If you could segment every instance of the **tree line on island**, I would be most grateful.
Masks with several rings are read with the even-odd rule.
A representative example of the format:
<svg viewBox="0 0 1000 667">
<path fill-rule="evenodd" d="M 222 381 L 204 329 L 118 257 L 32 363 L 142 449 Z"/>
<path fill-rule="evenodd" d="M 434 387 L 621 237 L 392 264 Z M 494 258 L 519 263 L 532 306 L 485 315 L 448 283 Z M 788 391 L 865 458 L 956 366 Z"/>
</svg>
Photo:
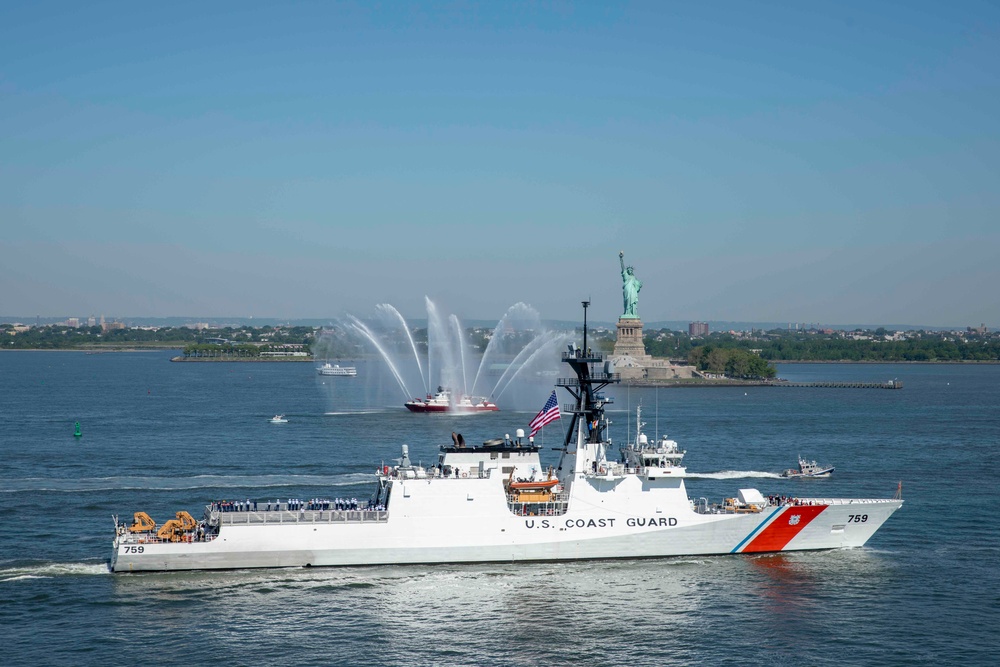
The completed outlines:
<svg viewBox="0 0 1000 667">
<path fill-rule="evenodd" d="M 647 353 L 655 356 L 687 361 L 696 365 L 702 364 L 714 349 L 735 349 L 747 351 L 766 361 L 880 362 L 967 361 L 1000 361 L 1000 335 L 995 333 L 981 334 L 917 331 L 906 332 L 900 340 L 886 340 L 888 333 L 881 329 L 871 332 L 841 332 L 825 333 L 779 330 L 760 332 L 753 335 L 736 335 L 726 332 L 713 333 L 705 338 L 691 338 L 686 334 L 665 329 L 646 333 L 644 337 Z"/>
<path fill-rule="evenodd" d="M 829 332 L 776 330 L 747 333 L 714 332 L 705 337 L 690 338 L 687 333 L 662 329 L 645 331 L 644 342 L 647 354 L 697 366 L 699 370 L 736 377 L 773 377 L 773 366 L 767 362 L 786 361 L 855 361 L 876 362 L 969 361 L 1000 362 L 1000 336 L 996 333 L 909 331 L 890 340 L 890 333 L 881 329 L 870 332 Z M 320 358 L 360 358 L 367 350 L 344 331 L 301 326 L 229 327 L 202 329 L 180 327 L 144 328 L 139 326 L 103 331 L 101 327 L 72 327 L 57 325 L 20 327 L 0 323 L 0 349 L 103 349 L 128 348 L 181 348 L 187 357 L 259 357 L 261 353 L 292 346 Z M 594 348 L 608 355 L 613 350 L 615 332 L 592 330 L 590 335 Z M 468 333 L 471 348 L 485 349 L 490 331 L 471 328 Z M 426 346 L 427 329 L 415 329 L 412 333 L 417 345 Z M 401 335 L 398 346 L 409 344 Z"/>
</svg>

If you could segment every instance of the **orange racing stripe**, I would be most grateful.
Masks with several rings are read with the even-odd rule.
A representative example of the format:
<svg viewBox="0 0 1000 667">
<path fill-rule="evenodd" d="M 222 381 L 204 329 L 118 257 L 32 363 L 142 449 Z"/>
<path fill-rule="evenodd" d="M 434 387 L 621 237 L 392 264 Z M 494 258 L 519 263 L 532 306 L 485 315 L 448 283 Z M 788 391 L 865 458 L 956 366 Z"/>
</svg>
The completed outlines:
<svg viewBox="0 0 1000 667">
<path fill-rule="evenodd" d="M 743 549 L 741 553 L 767 552 L 780 551 L 803 529 L 828 506 L 824 505 L 807 506 L 794 506 L 789 508 L 779 516 L 758 535 Z"/>
</svg>

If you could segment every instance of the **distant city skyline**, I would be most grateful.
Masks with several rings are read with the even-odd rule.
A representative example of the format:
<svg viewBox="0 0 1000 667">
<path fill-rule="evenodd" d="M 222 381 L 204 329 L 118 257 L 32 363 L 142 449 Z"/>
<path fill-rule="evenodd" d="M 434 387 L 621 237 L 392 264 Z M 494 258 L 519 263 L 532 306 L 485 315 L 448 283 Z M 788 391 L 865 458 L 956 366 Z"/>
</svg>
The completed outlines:
<svg viewBox="0 0 1000 667">
<path fill-rule="evenodd" d="M 990 2 L 808 5 L 789 1 L 758 5 L 736 2 L 691 5 L 654 2 L 557 4 L 326 3 L 301 5 L 176 3 L 170 6 L 5 3 L 0 17 L 0 314 L 29 317 L 246 317 L 333 320 L 349 313 L 365 318 L 380 303 L 392 303 L 409 319 L 423 316 L 425 295 L 465 320 L 495 321 L 515 302 L 529 303 L 546 320 L 575 321 L 583 298 L 593 301 L 591 315 L 606 322 L 621 313 L 620 250 L 643 284 L 637 310 L 643 321 L 879 323 L 948 328 L 1000 324 L 1000 224 L 1000 126 L 1000 6 Z"/>
<path fill-rule="evenodd" d="M 892 330 L 938 330 L 957 331 L 985 327 L 990 332 L 1000 331 L 1000 326 L 982 322 L 975 324 L 957 324 L 941 326 L 911 323 L 845 323 L 823 322 L 754 322 L 727 320 L 710 320 L 706 322 L 691 320 L 664 320 L 660 319 L 643 322 L 647 332 L 665 328 L 680 332 L 691 331 L 691 324 L 706 324 L 709 328 L 709 333 L 732 330 L 747 331 L 754 329 L 773 329 L 820 330 L 829 328 L 843 330 L 884 328 Z M 251 318 L 207 316 L 203 314 L 199 316 L 120 316 L 104 318 L 108 325 L 124 325 L 140 327 L 186 327 L 211 328 L 231 326 L 299 326 L 321 327 L 345 325 L 345 320 L 340 318 L 298 318 L 284 319 L 264 316 Z M 87 321 L 90 317 L 38 316 L 33 317 L 13 316 L 0 314 L 0 324 L 40 325 L 93 326 L 103 324 L 99 316 L 93 325 Z M 460 324 L 467 328 L 494 328 L 499 320 L 481 319 L 467 319 L 459 317 Z M 582 320 L 561 320 L 542 318 L 542 325 L 569 328 L 579 327 Z M 595 328 L 614 329 L 616 320 L 588 317 L 588 323 Z M 427 326 L 426 318 L 406 319 L 409 326 L 415 328 L 423 328 Z M 77 324 L 69 324 L 73 319 L 78 320 Z"/>
</svg>

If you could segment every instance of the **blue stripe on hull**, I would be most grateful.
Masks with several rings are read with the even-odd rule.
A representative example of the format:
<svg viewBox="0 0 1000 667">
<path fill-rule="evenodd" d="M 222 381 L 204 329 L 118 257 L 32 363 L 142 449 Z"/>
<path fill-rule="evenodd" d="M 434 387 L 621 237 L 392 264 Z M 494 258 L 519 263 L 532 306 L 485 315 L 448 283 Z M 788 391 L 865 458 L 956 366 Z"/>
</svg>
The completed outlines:
<svg viewBox="0 0 1000 667">
<path fill-rule="evenodd" d="M 777 515 L 784 508 L 779 507 L 767 517 L 764 521 L 760 523 L 737 545 L 732 549 L 730 553 L 736 553 L 753 537 Z"/>
</svg>

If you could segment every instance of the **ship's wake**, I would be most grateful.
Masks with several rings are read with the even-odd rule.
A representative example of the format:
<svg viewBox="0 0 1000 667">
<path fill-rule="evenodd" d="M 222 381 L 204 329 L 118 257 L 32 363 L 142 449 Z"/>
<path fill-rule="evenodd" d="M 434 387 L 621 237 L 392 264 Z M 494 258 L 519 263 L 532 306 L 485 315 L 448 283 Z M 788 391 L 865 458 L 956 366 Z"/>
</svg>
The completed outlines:
<svg viewBox="0 0 1000 667">
<path fill-rule="evenodd" d="M 0 568 L 0 583 L 4 583 L 21 580 L 50 578 L 66 576 L 84 576 L 109 574 L 108 564 L 104 562 L 70 563 L 47 562 L 47 563 L 26 564 Z"/>
<path fill-rule="evenodd" d="M 689 478 L 712 479 L 720 479 L 763 478 L 779 478 L 782 476 L 776 473 L 760 471 L 722 471 L 713 473 L 705 472 L 707 473 L 692 472 L 688 471 L 685 476 Z"/>
</svg>

